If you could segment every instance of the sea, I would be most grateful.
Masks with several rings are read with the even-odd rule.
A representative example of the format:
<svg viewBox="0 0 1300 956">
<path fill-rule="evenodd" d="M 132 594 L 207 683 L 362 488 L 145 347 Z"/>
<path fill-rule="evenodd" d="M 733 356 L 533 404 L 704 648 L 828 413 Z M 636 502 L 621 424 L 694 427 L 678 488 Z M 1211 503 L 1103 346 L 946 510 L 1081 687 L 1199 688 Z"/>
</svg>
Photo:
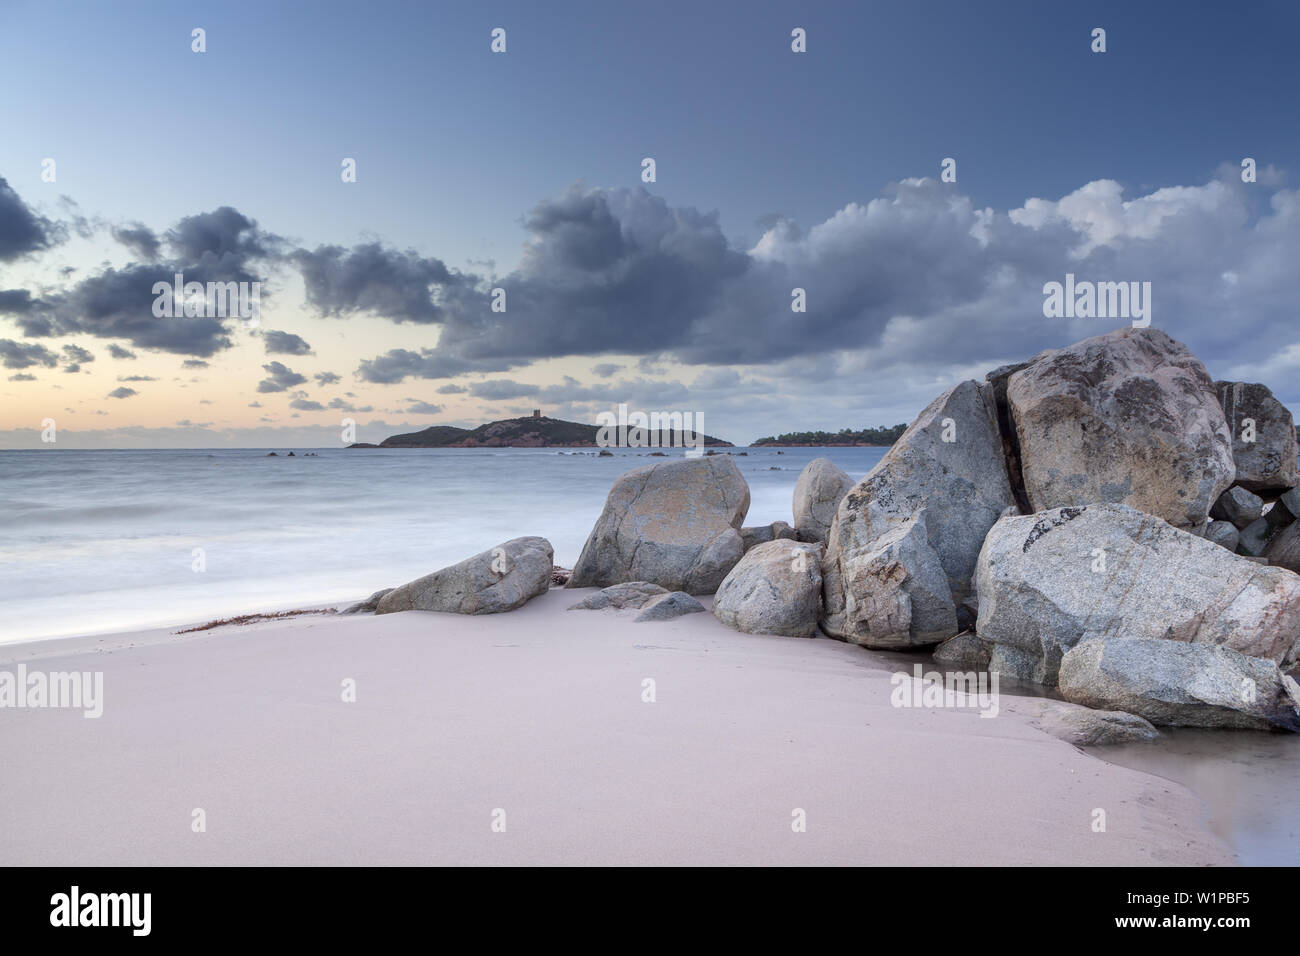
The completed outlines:
<svg viewBox="0 0 1300 956">
<path fill-rule="evenodd" d="M 594 449 L 346 449 L 267 449 L 101 450 L 44 449 L 0 451 L 0 643 L 190 624 L 246 613 L 360 600 L 374 591 L 413 579 L 519 535 L 540 535 L 552 541 L 557 565 L 572 567 L 615 479 L 625 470 L 662 460 L 628 448 L 602 458 Z M 1247 864 L 1300 865 L 1300 735 L 1174 729 L 1150 743 L 1088 749 L 1094 756 L 1189 786 L 1206 804 L 1207 823 Z M 885 448 L 727 448 L 750 486 L 749 526 L 792 519 L 792 493 L 800 470 L 815 457 L 829 458 L 858 480 L 884 456 Z"/>
<path fill-rule="evenodd" d="M 256 449 L 104 450 L 31 449 L 0 452 L 0 643 L 168 626 L 255 612 L 359 600 L 380 588 L 396 586 L 519 536 L 540 534 L 552 543 L 558 565 L 572 568 L 618 474 L 660 460 L 639 449 L 613 449 L 613 456 L 599 456 L 595 449 L 520 448 L 476 449 L 351 449 L 333 448 Z M 751 488 L 750 525 L 792 520 L 792 492 L 801 469 L 815 457 L 828 457 L 856 479 L 865 475 L 888 450 L 880 447 L 727 449 Z"/>
</svg>

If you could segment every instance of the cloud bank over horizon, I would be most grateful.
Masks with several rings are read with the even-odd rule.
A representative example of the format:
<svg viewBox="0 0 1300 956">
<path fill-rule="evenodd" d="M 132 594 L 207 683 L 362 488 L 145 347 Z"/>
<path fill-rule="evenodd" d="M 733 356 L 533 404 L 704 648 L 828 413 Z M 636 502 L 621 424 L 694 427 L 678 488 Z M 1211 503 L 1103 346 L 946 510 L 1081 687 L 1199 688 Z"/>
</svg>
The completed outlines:
<svg viewBox="0 0 1300 956">
<path fill-rule="evenodd" d="M 465 421 L 474 412 L 500 418 L 541 403 L 556 417 L 587 418 L 622 401 L 644 408 L 702 408 L 746 439 L 785 429 L 860 427 L 908 420 L 937 392 L 963 377 L 1127 324 L 1124 320 L 1044 318 L 1043 285 L 1071 274 L 1082 280 L 1152 283 L 1152 324 L 1187 344 L 1215 376 L 1266 382 L 1285 403 L 1299 401 L 1300 332 L 1294 320 L 1300 289 L 1300 191 L 1286 188 L 1282 172 L 1264 166 L 1256 183 L 1242 183 L 1235 167 L 1226 164 L 1203 184 L 1129 191 L 1112 179 L 1093 180 L 1056 199 L 1030 196 L 1010 210 L 979 207 L 953 183 L 909 177 L 808 227 L 774 216 L 746 249 L 727 237 L 720 212 L 675 205 L 645 189 L 572 186 L 535 204 L 521 220 L 527 236 L 518 266 L 504 275 L 484 275 L 375 239 L 353 245 L 303 245 L 264 229 L 249 212 L 226 206 L 187 216 L 161 231 L 134 220 L 98 226 L 126 258 L 73 272 L 65 282 L 36 279 L 42 259 L 84 227 L 42 214 L 0 178 L 0 358 L 12 390 L 48 388 L 54 373 L 73 379 L 94 365 L 121 373 L 142 355 L 175 355 L 192 371 L 221 358 L 241 370 L 240 388 L 326 422 L 344 408 L 384 408 Z M 188 282 L 265 282 L 271 305 L 297 308 L 312 327 L 247 333 L 237 318 L 154 318 L 152 286 L 181 272 Z M 322 335 L 340 335 L 354 368 L 322 367 L 315 347 Z M 426 335 L 427 345 L 384 347 L 384 327 Z M 353 402 L 301 390 L 335 387 L 350 378 Z M 435 392 L 476 404 L 455 406 L 428 401 Z M 805 290 L 806 312 L 791 311 L 793 289 Z M 492 311 L 495 289 L 504 290 L 505 311 Z M 85 347 L 94 339 L 112 340 L 96 355 Z M 424 397 L 409 393 L 421 381 L 432 386 Z M 262 433 L 252 420 L 231 427 Z"/>
</svg>

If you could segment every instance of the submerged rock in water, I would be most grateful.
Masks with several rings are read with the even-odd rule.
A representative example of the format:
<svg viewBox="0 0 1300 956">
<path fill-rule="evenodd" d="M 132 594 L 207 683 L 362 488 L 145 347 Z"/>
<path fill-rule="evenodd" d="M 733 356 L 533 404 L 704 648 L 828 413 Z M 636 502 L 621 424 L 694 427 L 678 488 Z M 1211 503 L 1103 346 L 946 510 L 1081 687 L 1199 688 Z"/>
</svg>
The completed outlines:
<svg viewBox="0 0 1300 956">
<path fill-rule="evenodd" d="M 1149 740 L 1159 736 L 1159 732 L 1146 718 L 1120 710 L 1100 710 L 1074 703 L 1046 698 L 1004 696 L 1001 701 L 1006 710 L 1024 716 L 1033 727 L 1076 746 L 1103 745 Z"/>
</svg>

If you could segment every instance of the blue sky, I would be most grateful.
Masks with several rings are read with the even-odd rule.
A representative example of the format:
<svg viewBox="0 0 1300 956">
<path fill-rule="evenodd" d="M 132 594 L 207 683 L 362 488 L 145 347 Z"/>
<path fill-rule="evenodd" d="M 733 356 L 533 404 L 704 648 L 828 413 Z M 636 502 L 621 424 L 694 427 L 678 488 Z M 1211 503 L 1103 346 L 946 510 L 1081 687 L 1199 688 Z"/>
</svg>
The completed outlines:
<svg viewBox="0 0 1300 956">
<path fill-rule="evenodd" d="M 716 283 L 696 261 L 685 277 L 655 263 L 644 274 L 699 291 L 667 298 L 663 347 L 580 349 L 572 336 L 537 333 L 591 303 L 565 303 L 548 265 L 550 233 L 537 262 L 525 261 L 536 209 L 581 183 L 587 191 L 638 190 L 641 157 L 655 157 L 658 179 L 644 188 L 667 209 L 712 214 L 729 253 L 749 252 L 780 216 L 806 236 L 854 203 L 864 207 L 909 180 L 937 177 L 942 157 L 957 159 L 958 181 L 941 188 L 1002 217 L 1037 197 L 1054 203 L 1097 181 L 1118 183 L 1127 202 L 1174 187 L 1204 190 L 1247 155 L 1269 170 L 1254 189 L 1171 197 L 1163 228 L 1130 222 L 1090 262 L 1178 283 L 1153 243 L 1195 274 L 1248 271 L 1223 259 L 1224 229 L 1239 229 L 1256 262 L 1295 238 L 1289 207 L 1300 128 L 1296 121 L 1296 3 L 624 3 L 9 3 L 0 12 L 1 176 L 28 210 L 54 224 L 83 222 L 58 243 L 0 262 L 0 288 L 51 293 L 131 257 L 108 237 L 114 224 L 141 223 L 161 236 L 183 219 L 228 205 L 291 248 L 369 244 L 414 253 L 485 281 L 520 270 L 532 283 L 525 330 L 461 328 L 457 335 L 529 340 L 518 355 L 496 342 L 453 347 L 441 321 L 397 321 L 350 301 L 324 319 L 290 268 L 279 277 L 278 324 L 312 343 L 298 370 L 336 372 L 379 428 L 503 417 L 516 405 L 435 397 L 437 387 L 503 378 L 543 390 L 519 399 L 587 419 L 621 380 L 628 399 L 703 405 L 739 441 L 784 428 L 868 426 L 909 419 L 937 389 L 974 364 L 1108 330 L 1057 326 L 1026 311 L 1023 329 L 953 317 L 953 309 L 1020 308 L 1034 295 L 988 297 L 990 270 L 1024 267 L 1035 243 L 1007 237 L 1013 255 L 987 257 L 931 298 L 913 292 L 933 280 L 937 258 L 865 318 L 877 285 L 848 283 L 855 255 L 927 260 L 928 236 L 955 226 L 934 194 L 907 187 L 894 226 L 835 253 L 812 273 L 836 304 L 816 350 L 790 341 L 803 365 L 781 367 L 779 318 L 746 331 L 734 315 L 765 307 L 761 282 L 739 290 L 725 265 Z M 54 350 L 71 343 L 100 354 L 76 384 L 46 363 L 20 369 L 35 380 L 0 382 L 6 404 L 40 420 L 43 405 L 76 408 L 77 427 L 155 429 L 158 442 L 213 439 L 160 413 L 207 394 L 214 413 L 184 406 L 179 418 L 253 442 L 249 429 L 336 429 L 327 411 L 305 418 L 256 396 L 270 352 L 239 337 L 208 360 L 221 379 L 163 388 L 183 355 L 134 347 L 159 384 L 125 402 L 102 398 L 110 376 L 105 330 L 66 317 L 44 336 L 0 314 L 0 339 Z M 1289 365 L 1276 363 L 1289 288 L 1280 272 L 1219 305 L 1271 339 L 1267 353 L 1182 302 L 1178 323 L 1155 322 L 1197 350 L 1216 375 L 1273 369 L 1284 392 Z M 374 381 L 354 377 L 367 357 L 428 347 L 470 362 L 461 377 Z M 962 354 L 891 354 L 889 341 L 926 322 L 945 340 L 961 327 L 973 338 Z M 1081 236 L 1117 208 L 1111 195 L 1095 211 L 1057 210 L 1055 222 Z M 723 334 L 769 336 L 773 350 L 719 348 Z M 620 206 L 623 230 L 656 214 L 635 198 Z M 783 260 L 783 275 L 824 247 L 812 242 Z M 891 388 L 854 389 L 866 373 L 892 377 Z M 357 159 L 358 183 L 339 182 L 341 158 Z M 790 52 L 790 29 L 807 29 L 808 53 Z M 507 53 L 488 50 L 493 27 L 507 29 Z M 1090 30 L 1107 29 L 1107 53 L 1090 52 Z M 40 182 L 43 157 L 57 159 L 57 184 Z M 191 28 L 206 29 L 207 53 L 190 52 Z M 695 223 L 677 238 L 692 243 L 712 228 Z M 412 418 L 407 399 L 442 409 Z M 586 370 L 598 362 L 626 370 L 601 377 Z M 810 375 L 835 388 L 800 391 Z M 1081 244 L 1040 235 L 1077 254 Z M 615 326 L 622 310 L 601 300 Z M 324 404 L 315 391 L 294 400 Z"/>
</svg>

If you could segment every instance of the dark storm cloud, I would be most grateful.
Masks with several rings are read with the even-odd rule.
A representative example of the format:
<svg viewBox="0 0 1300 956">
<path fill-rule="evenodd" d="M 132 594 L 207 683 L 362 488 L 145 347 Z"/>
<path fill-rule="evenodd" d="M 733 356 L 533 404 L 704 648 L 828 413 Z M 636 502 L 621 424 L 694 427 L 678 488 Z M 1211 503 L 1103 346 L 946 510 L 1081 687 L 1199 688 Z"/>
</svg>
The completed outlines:
<svg viewBox="0 0 1300 956">
<path fill-rule="evenodd" d="M 162 244 L 160 239 L 153 231 L 143 224 L 137 222 L 122 226 L 112 226 L 111 233 L 114 239 L 147 261 L 155 261 L 159 256 Z"/>
<path fill-rule="evenodd" d="M 33 343 L 21 343 L 7 339 L 0 339 L 0 364 L 9 369 L 22 369 L 34 366 L 53 368 L 57 366 L 59 361 L 57 354 L 39 344 Z"/>
<path fill-rule="evenodd" d="M 603 378 L 608 378 L 625 368 L 622 365 L 610 363 L 599 363 L 591 368 L 592 373 Z"/>
<path fill-rule="evenodd" d="M 298 335 L 284 331 L 268 330 L 263 333 L 266 354 L 307 355 L 312 354 L 311 346 Z"/>
<path fill-rule="evenodd" d="M 62 241 L 65 231 L 59 224 L 35 214 L 10 186 L 4 178 L 0 176 L 0 261 L 11 261 L 28 254 L 41 251 Z"/>
<path fill-rule="evenodd" d="M 295 372 L 278 361 L 274 361 L 262 367 L 268 373 L 268 377 L 259 382 L 257 391 L 263 393 L 270 393 L 287 391 L 291 387 L 306 383 L 308 379 L 304 376 Z"/>
<path fill-rule="evenodd" d="M 27 337 L 76 334 L 125 339 L 138 348 L 207 357 L 234 345 L 228 330 L 239 319 L 216 317 L 158 317 L 153 314 L 156 282 L 170 286 L 179 272 L 186 282 L 261 282 L 254 265 L 278 256 L 284 242 L 260 230 L 255 222 L 229 206 L 183 218 L 165 236 L 173 257 L 144 264 L 133 263 L 122 268 L 107 268 L 41 300 L 12 296 L 0 305 L 13 315 Z"/>
<path fill-rule="evenodd" d="M 415 252 L 387 248 L 377 242 L 353 246 L 351 250 L 335 245 L 321 245 L 314 250 L 298 249 L 289 256 L 302 273 L 308 303 L 323 316 L 339 316 L 366 313 L 400 322 L 433 323 L 443 320 L 444 312 L 436 301 L 434 289 L 451 290 L 470 287 L 478 280 L 449 269 L 440 259 L 423 257 Z"/>
</svg>

